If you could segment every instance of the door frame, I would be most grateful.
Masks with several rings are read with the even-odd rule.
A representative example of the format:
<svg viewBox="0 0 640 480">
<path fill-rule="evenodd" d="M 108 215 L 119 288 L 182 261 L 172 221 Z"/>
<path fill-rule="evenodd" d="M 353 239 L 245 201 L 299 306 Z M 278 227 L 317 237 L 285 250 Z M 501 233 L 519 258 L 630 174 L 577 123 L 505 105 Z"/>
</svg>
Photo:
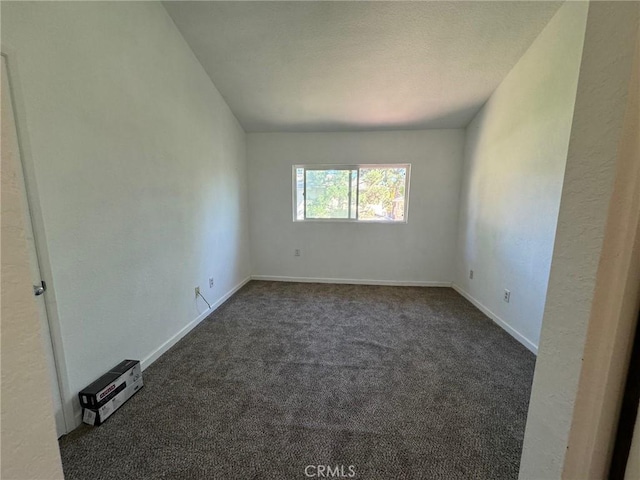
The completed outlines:
<svg viewBox="0 0 640 480">
<path fill-rule="evenodd" d="M 55 285 L 53 280 L 39 196 L 35 179 L 35 167 L 31 154 L 28 133 L 26 129 L 21 127 L 25 124 L 25 113 L 16 57 L 15 50 L 3 43 L 1 47 L 0 56 L 5 58 L 10 100 L 12 105 L 20 160 L 26 194 L 27 210 L 29 214 L 34 240 L 36 257 L 42 280 L 46 282 L 47 290 L 44 296 L 44 307 L 49 327 L 57 381 L 60 393 L 65 430 L 64 434 L 68 433 L 77 427 L 73 405 L 74 396 L 71 391 L 65 357 L 55 292 Z"/>
</svg>

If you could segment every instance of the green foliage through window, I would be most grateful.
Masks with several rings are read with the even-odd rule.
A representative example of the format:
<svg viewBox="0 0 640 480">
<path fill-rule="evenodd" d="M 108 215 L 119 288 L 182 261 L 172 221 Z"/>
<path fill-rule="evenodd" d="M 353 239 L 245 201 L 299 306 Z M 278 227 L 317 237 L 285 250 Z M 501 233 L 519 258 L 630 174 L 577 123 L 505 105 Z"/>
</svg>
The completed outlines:
<svg viewBox="0 0 640 480">
<path fill-rule="evenodd" d="M 295 180 L 295 220 L 321 220 L 326 219 L 393 222 L 404 222 L 405 218 L 409 165 L 369 165 L 365 166 L 296 166 L 294 170 Z"/>
</svg>

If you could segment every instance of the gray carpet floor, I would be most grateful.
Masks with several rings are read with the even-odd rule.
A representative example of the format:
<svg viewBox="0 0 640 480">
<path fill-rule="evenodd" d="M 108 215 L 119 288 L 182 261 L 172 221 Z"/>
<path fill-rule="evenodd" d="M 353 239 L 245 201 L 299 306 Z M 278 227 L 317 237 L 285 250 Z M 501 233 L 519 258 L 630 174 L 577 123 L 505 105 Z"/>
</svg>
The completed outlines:
<svg viewBox="0 0 640 480">
<path fill-rule="evenodd" d="M 145 387 L 100 427 L 81 427 L 59 441 L 66 479 L 304 479 L 307 465 L 345 466 L 344 475 L 354 470 L 358 479 L 517 479 L 535 357 L 452 289 L 284 283 L 252 281 L 144 372 Z"/>
</svg>

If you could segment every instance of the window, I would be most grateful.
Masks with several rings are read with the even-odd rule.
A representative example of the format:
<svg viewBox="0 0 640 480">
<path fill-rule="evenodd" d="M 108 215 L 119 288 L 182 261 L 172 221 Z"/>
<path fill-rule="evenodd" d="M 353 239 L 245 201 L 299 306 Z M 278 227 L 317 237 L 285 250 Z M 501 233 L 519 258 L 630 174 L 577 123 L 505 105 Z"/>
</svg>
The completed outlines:
<svg viewBox="0 0 640 480">
<path fill-rule="evenodd" d="M 392 164 L 388 165 L 295 165 L 293 169 L 294 221 L 324 221 L 395 222 L 406 222 L 407 214 L 410 168 L 410 164 Z"/>
</svg>

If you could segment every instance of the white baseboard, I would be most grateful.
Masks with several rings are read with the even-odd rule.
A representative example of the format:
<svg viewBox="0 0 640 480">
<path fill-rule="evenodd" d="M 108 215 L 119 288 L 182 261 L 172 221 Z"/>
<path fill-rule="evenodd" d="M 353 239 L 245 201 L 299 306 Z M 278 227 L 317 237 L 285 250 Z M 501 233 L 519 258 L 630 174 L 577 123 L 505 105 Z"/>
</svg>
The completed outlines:
<svg viewBox="0 0 640 480">
<path fill-rule="evenodd" d="M 505 321 L 460 287 L 460 286 L 452 282 L 451 287 L 464 297 L 487 316 L 529 350 L 537 356 L 538 346 L 524 336 Z"/>
<path fill-rule="evenodd" d="M 74 427 L 70 430 L 69 430 L 64 434 L 67 434 L 82 425 L 82 409 L 81 407 L 79 411 L 74 411 Z"/>
<path fill-rule="evenodd" d="M 141 362 L 141 368 L 143 371 L 168 350 L 186 335 L 202 321 L 217 309 L 221 305 L 233 295 L 247 283 L 251 280 L 251 277 L 247 277 L 229 291 L 214 303 L 211 306 L 211 307 L 189 323 L 145 358 Z"/>
<path fill-rule="evenodd" d="M 144 370 L 186 335 L 202 321 L 217 309 L 223 303 L 227 300 L 247 283 L 252 279 L 248 276 L 219 299 L 211 305 L 211 307 L 189 323 L 145 358 L 141 362 L 141 370 Z M 79 409 L 74 412 L 74 417 L 75 429 L 82 424 L 82 409 Z"/>
<path fill-rule="evenodd" d="M 451 282 L 419 281 L 404 281 L 384 280 L 362 279 L 327 278 L 303 277 L 275 276 L 261 275 L 252 275 L 250 279 L 255 280 L 289 282 L 312 283 L 354 284 L 359 285 L 401 286 L 439 287 L 451 287 Z"/>
<path fill-rule="evenodd" d="M 287 282 L 316 283 L 353 284 L 364 285 L 399 286 L 442 287 L 450 287 L 455 290 L 532 352 L 537 355 L 538 347 L 532 342 L 455 283 L 447 282 L 419 281 L 401 281 L 358 279 L 319 278 L 253 275 L 243 280 L 213 304 L 210 309 L 202 313 L 141 361 L 141 369 L 144 370 L 180 340 L 221 305 L 251 280 L 257 280 Z M 80 410 L 74 416 L 76 426 L 82 424 Z"/>
</svg>

